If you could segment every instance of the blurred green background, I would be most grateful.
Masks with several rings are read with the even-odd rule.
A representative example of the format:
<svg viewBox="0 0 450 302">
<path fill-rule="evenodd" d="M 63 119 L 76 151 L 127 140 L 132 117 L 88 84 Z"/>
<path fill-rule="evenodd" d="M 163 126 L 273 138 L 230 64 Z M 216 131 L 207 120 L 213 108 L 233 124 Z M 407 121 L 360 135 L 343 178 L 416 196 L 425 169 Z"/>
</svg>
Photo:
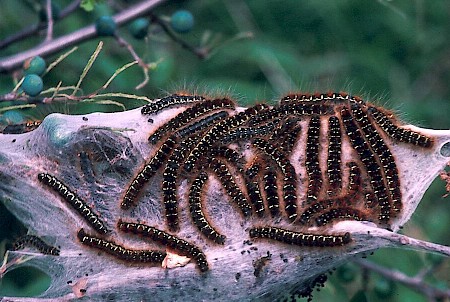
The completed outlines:
<svg viewBox="0 0 450 302">
<path fill-rule="evenodd" d="M 395 110 L 405 121 L 428 128 L 450 129 L 450 2 L 446 0 L 357 1 L 353 0 L 263 1 L 204 0 L 200 1 L 168 1 L 153 12 L 163 19 L 179 9 L 186 9 L 194 13 L 195 25 L 191 32 L 179 36 L 193 45 L 202 46 L 213 44 L 214 48 L 209 59 L 201 60 L 165 35 L 158 26 L 152 24 L 148 40 L 134 40 L 129 34 L 125 25 L 118 33 L 133 44 L 138 54 L 148 62 L 158 62 L 156 68 L 150 72 L 150 81 L 146 87 L 138 91 L 133 88 L 143 80 L 142 70 L 135 66 L 122 73 L 110 86 L 109 91 L 141 94 L 156 98 L 183 88 L 203 92 L 228 94 L 237 98 L 242 105 L 258 101 L 275 99 L 290 91 L 343 90 L 375 100 L 379 104 Z M 444 182 L 437 180 L 427 193 L 416 213 L 402 232 L 413 237 L 450 245 L 450 204 L 441 197 L 444 193 Z M 316 294 L 317 301 L 348 301 L 366 283 L 369 301 L 427 301 L 425 297 L 406 287 L 397 284 L 391 294 L 384 298 L 373 289 L 383 285 L 378 276 L 371 273 L 368 283 L 362 280 L 362 273 L 357 270 L 355 280 L 349 281 L 340 274 L 335 274 L 320 293 Z M 111 38 L 102 38 L 105 44 L 82 86 L 84 93 L 95 91 L 120 67 L 133 60 L 129 52 L 122 48 Z M 2 1 L 0 13 L 0 40 L 21 29 L 37 22 L 39 1 Z M 60 80 L 66 85 L 74 85 L 100 38 L 79 45 L 79 49 L 44 77 L 44 88 L 54 87 Z M 0 122 L 4 124 L 31 118 L 40 118 L 53 111 L 75 114 L 88 112 L 121 110 L 118 106 L 85 104 L 40 104 L 37 109 L 3 112 Z M 369 259 L 412 275 L 440 260 L 420 253 L 397 250 L 381 250 Z M 78 9 L 74 14 L 55 24 L 55 36 L 67 34 L 93 22 L 101 15 L 110 14 L 139 1 L 105 1 L 90 13 Z M 25 282 L 23 273 L 0 281 L 0 296 L 38 292 L 45 282 Z M 16 222 L 0 205 L 0 254 L 3 254 L 5 245 L 21 232 Z M 0 50 L 0 59 L 37 45 L 44 39 L 42 34 Z M 427 281 L 437 286 L 449 288 L 449 266 L 446 260 Z M 14 76 L 20 79 L 20 72 L 15 74 L 0 74 L 0 94 L 9 93 L 15 85 Z M 124 101 L 124 105 L 129 109 L 142 105 L 135 101 Z M 252 32 L 253 39 L 235 39 L 247 32 Z M 0 108 L 21 104 L 20 102 L 2 102 Z M 55 1 L 56 5 L 64 8 L 70 1 Z M 45 59 L 48 63 L 58 58 L 58 54 Z"/>
</svg>

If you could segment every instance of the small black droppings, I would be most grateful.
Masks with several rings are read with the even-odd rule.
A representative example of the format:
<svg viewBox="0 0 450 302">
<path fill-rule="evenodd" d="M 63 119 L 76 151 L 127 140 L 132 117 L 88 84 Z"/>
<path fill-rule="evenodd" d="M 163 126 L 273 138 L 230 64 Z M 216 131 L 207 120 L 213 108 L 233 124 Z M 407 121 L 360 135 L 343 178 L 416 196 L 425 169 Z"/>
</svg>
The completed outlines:
<svg viewBox="0 0 450 302">
<path fill-rule="evenodd" d="M 83 116 L 82 119 L 84 121 L 88 121 L 88 118 Z"/>
</svg>

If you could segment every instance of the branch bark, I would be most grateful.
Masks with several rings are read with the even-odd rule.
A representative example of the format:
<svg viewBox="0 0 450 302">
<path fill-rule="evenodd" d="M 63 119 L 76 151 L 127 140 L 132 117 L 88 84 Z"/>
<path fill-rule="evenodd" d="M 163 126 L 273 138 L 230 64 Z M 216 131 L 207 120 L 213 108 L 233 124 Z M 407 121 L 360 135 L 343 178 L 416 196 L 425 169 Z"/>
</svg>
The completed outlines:
<svg viewBox="0 0 450 302">
<path fill-rule="evenodd" d="M 0 60 L 0 73 L 7 73 L 21 66 L 26 59 L 39 55 L 40 56 L 48 56 L 69 47 L 80 43 L 98 36 L 94 25 L 90 25 L 72 33 L 63 36 L 20 53 L 4 58 Z M 164 1 L 165 0 L 151 0 L 147 1 L 144 1 L 133 6 L 117 14 L 113 17 L 118 26 L 120 26 L 128 22 L 133 19 L 145 14 Z"/>
<path fill-rule="evenodd" d="M 47 26 L 47 22 L 40 22 L 30 26 L 16 33 L 9 36 L 0 42 L 0 50 L 6 48 L 11 45 L 19 41 L 35 34 L 41 30 L 45 29 Z M 82 0 L 75 0 L 62 10 L 58 17 L 58 21 L 63 19 L 75 11 L 79 6 Z"/>
<path fill-rule="evenodd" d="M 426 283 L 421 276 L 410 277 L 399 271 L 385 268 L 366 260 L 359 259 L 353 261 L 361 267 L 377 273 L 382 276 L 386 278 L 403 284 L 424 294 L 430 298 L 439 299 L 450 298 L 450 290 L 445 290 L 434 287 Z"/>
</svg>

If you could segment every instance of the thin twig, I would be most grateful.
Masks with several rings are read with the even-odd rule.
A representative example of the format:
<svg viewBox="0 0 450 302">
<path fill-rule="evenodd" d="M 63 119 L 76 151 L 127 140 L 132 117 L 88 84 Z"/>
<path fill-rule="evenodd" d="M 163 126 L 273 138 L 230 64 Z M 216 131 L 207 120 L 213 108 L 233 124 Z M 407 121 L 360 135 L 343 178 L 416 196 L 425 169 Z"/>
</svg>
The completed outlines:
<svg viewBox="0 0 450 302">
<path fill-rule="evenodd" d="M 0 60 L 0 73 L 7 73 L 21 66 L 25 60 L 38 55 L 44 57 L 55 53 L 61 50 L 90 39 L 97 37 L 95 27 L 93 24 L 63 36 L 46 43 L 20 53 L 4 58 Z M 139 3 L 117 14 L 113 18 L 117 25 L 121 26 L 129 21 L 145 14 L 156 6 L 165 0 L 147 0 Z"/>
<path fill-rule="evenodd" d="M 359 260 L 352 260 L 361 267 L 377 273 L 388 279 L 399 282 L 410 287 L 415 290 L 423 294 L 429 298 L 440 299 L 446 298 L 450 298 L 450 289 L 445 289 L 447 290 L 437 288 L 425 283 L 423 279 L 417 276 L 415 277 L 410 277 L 399 271 L 385 268 L 366 260 L 358 259 Z"/>
<path fill-rule="evenodd" d="M 116 33 L 115 37 L 118 43 L 121 47 L 126 47 L 131 54 L 133 58 L 137 61 L 139 66 L 142 68 L 144 75 L 144 81 L 139 84 L 135 89 L 139 89 L 143 87 L 148 83 L 149 79 L 148 72 L 149 68 L 147 64 L 141 59 L 134 49 L 133 46 L 124 39 L 118 35 Z"/>
<path fill-rule="evenodd" d="M 38 23 L 30 26 L 6 38 L 0 42 L 0 50 L 4 49 L 13 44 L 24 39 L 34 35 L 41 30 L 45 29 L 47 27 L 47 23 L 42 21 Z M 59 21 L 70 15 L 72 13 L 80 6 L 81 0 L 75 0 L 63 9 L 58 16 L 58 20 L 54 21 Z"/>
<path fill-rule="evenodd" d="M 175 42 L 179 44 L 184 48 L 196 55 L 198 58 L 203 59 L 207 58 L 209 54 L 209 49 L 205 48 L 197 48 L 191 45 L 185 41 L 179 38 L 169 27 L 164 21 L 155 15 L 151 14 L 151 21 L 156 24 L 160 25 L 164 32 Z"/>
<path fill-rule="evenodd" d="M 47 0 L 46 6 L 47 22 L 47 32 L 46 37 L 44 43 L 51 41 L 53 38 L 53 27 L 54 23 L 53 16 L 52 8 L 52 4 L 51 0 Z"/>
</svg>

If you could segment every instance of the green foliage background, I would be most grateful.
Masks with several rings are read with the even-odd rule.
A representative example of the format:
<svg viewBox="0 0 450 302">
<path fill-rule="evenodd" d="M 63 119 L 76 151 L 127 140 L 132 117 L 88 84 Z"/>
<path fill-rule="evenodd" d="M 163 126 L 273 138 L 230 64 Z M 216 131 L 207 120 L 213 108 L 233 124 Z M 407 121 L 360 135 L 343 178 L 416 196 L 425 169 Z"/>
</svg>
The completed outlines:
<svg viewBox="0 0 450 302">
<path fill-rule="evenodd" d="M 183 39 L 198 46 L 208 33 L 221 43 L 208 60 L 201 60 L 172 41 L 155 26 L 151 28 L 152 34 L 147 41 L 136 41 L 129 36 L 125 26 L 118 31 L 134 45 L 139 55 L 149 62 L 161 61 L 150 74 L 150 83 L 137 93 L 134 88 L 143 78 L 141 70 L 137 66 L 127 70 L 114 81 L 109 91 L 141 94 L 156 98 L 181 88 L 196 89 L 210 93 L 223 93 L 238 97 L 241 104 L 246 105 L 256 101 L 272 100 L 290 91 L 343 90 L 362 95 L 398 112 L 406 121 L 429 128 L 450 129 L 450 2 L 443 0 L 423 0 L 375 1 L 339 0 L 271 1 L 203 0 L 199 1 L 169 1 L 154 12 L 161 17 L 168 16 L 178 9 L 188 9 L 194 14 L 196 25 L 191 33 L 182 35 Z M 438 179 L 433 185 L 403 232 L 414 237 L 449 245 L 450 204 L 440 198 L 444 193 L 444 183 Z M 111 38 L 105 38 L 103 50 L 81 87 L 89 93 L 100 87 L 119 67 L 134 59 Z M 32 0 L 22 1 L 3 1 L 0 13 L 0 40 L 28 25 L 34 24 L 39 19 Z M 80 44 L 75 55 L 71 55 L 44 78 L 45 88 L 53 87 L 60 80 L 66 85 L 75 84 L 99 39 Z M 383 250 L 368 258 L 388 267 L 393 267 L 411 275 L 430 265 L 434 259 L 419 253 L 396 250 Z M 92 23 L 98 16 L 113 13 L 114 9 L 103 4 L 90 13 L 80 10 L 55 25 L 55 35 L 66 34 Z M 363 286 L 360 273 L 356 280 L 344 285 L 336 275 L 317 296 L 317 300 L 347 301 Z M 35 110 L 22 110 L 21 114 L 38 118 L 52 111 L 61 111 L 73 114 L 87 112 L 121 110 L 116 106 L 84 104 L 74 105 L 41 105 Z M 377 276 L 372 274 L 367 286 L 369 301 L 427 301 L 424 297 L 405 287 L 398 285 L 393 295 L 387 299 L 381 299 L 371 292 Z M 4 245 L 19 233 L 17 225 L 1 206 L 0 211 L 0 254 L 4 249 Z M 0 51 L 0 58 L 23 51 L 41 42 L 43 37 L 35 37 Z M 21 288 L 17 283 L 5 280 L 0 286 L 0 296 L 19 290 L 22 295 L 30 288 L 42 286 L 36 281 Z M 448 260 L 428 281 L 438 286 L 449 288 Z M 15 84 L 11 75 L 0 74 L 0 95 L 11 91 Z M 255 38 L 223 43 L 240 33 L 251 31 Z M 120 6 L 126 6 L 138 1 L 113 1 Z M 126 108 L 134 108 L 142 104 L 124 101 Z M 63 8 L 70 1 L 53 1 Z M 18 102 L 3 102 L 0 107 L 14 105 Z M 55 59 L 56 55 L 46 59 L 49 63 Z M 20 282 L 25 278 L 23 274 L 18 277 Z"/>
</svg>

